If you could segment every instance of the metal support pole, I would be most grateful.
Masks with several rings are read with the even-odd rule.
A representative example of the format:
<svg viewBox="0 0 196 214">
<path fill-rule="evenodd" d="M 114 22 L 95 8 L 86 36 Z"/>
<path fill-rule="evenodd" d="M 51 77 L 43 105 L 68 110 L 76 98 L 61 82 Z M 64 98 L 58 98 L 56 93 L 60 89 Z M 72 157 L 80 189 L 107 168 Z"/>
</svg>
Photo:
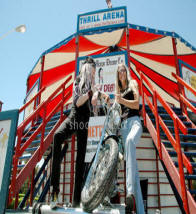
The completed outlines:
<svg viewBox="0 0 196 214">
<path fill-rule="evenodd" d="M 72 203 L 74 184 L 74 170 L 75 154 L 75 135 L 72 136 L 71 145 L 71 168 L 70 183 L 70 203 Z"/>
<path fill-rule="evenodd" d="M 76 47 L 75 61 L 75 77 L 76 79 L 77 71 L 77 62 L 79 55 L 79 34 L 77 34 L 75 39 Z"/>
<path fill-rule="evenodd" d="M 161 206 L 160 191 L 160 186 L 159 171 L 159 161 L 158 163 L 159 159 L 158 161 L 158 155 L 156 151 L 156 168 L 157 174 L 156 172 L 157 176 L 157 186 L 158 200 L 158 208 L 161 212 Z"/>
<path fill-rule="evenodd" d="M 180 77 L 180 72 L 178 60 L 177 49 L 176 45 L 177 43 L 176 38 L 172 37 L 173 50 L 174 54 L 175 61 L 176 71 L 176 75 Z M 183 94 L 181 95 L 185 96 L 184 88 L 178 81 L 177 79 L 178 91 L 179 89 L 178 94 Z M 183 112 L 187 115 L 188 115 L 187 110 L 185 106 L 181 100 L 179 96 L 179 98 L 180 106 Z"/>
<path fill-rule="evenodd" d="M 177 148 L 176 152 L 177 152 L 178 163 L 179 167 L 179 171 L 181 187 L 181 195 L 184 208 L 184 209 L 186 213 L 187 214 L 191 213 L 190 212 L 189 209 L 187 193 L 185 181 L 184 171 L 183 166 L 183 160 L 182 156 L 180 140 L 179 133 L 178 123 L 177 118 L 175 118 L 174 123 L 175 133 Z"/>
<path fill-rule="evenodd" d="M 130 48 L 129 35 L 129 29 L 127 26 L 126 31 L 126 42 L 127 48 L 127 52 L 128 60 L 127 58 L 128 62 L 128 67 L 131 72 L 130 65 Z M 130 74 L 131 76 L 131 73 Z"/>
<path fill-rule="evenodd" d="M 34 197 L 33 199 L 33 197 L 35 184 L 34 183 L 35 172 L 35 168 L 34 167 L 32 174 L 31 181 L 31 185 L 30 198 L 30 206 L 32 206 L 33 202 Z"/>
<path fill-rule="evenodd" d="M 39 90 L 42 88 L 43 84 L 43 76 L 45 61 L 45 56 L 46 55 L 42 56 L 41 61 L 41 68 L 40 77 L 40 81 Z M 39 95 L 37 105 L 39 105 L 41 101 L 41 93 L 40 96 Z"/>
</svg>

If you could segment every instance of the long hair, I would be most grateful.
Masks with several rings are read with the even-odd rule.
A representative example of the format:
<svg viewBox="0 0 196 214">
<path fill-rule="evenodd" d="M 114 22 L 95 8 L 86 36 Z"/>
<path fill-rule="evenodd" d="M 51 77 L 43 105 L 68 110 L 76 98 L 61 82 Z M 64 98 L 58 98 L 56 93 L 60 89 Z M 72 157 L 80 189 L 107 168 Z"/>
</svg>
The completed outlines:
<svg viewBox="0 0 196 214">
<path fill-rule="evenodd" d="M 124 67 L 124 68 L 126 71 L 126 84 L 128 88 L 129 86 L 132 90 L 130 74 L 128 69 L 126 65 L 124 64 L 119 64 L 117 68 L 116 75 L 116 85 L 115 83 L 116 93 L 118 94 L 123 92 L 122 84 L 121 83 L 119 79 L 119 73 L 120 67 Z"/>
<path fill-rule="evenodd" d="M 92 76 L 92 71 L 95 67 L 95 63 L 93 59 L 89 57 L 87 57 L 80 71 L 79 78 L 80 76 L 80 81 L 79 85 L 80 91 L 83 87 L 84 88 L 90 89 L 92 85 L 96 84 L 95 83 L 94 77 L 93 79 Z"/>
</svg>

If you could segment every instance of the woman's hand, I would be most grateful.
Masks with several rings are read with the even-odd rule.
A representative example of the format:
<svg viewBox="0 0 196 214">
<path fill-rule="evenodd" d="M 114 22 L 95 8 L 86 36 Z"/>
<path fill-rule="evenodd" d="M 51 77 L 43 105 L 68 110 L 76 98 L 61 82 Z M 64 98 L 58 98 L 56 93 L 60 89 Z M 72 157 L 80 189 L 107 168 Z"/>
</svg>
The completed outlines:
<svg viewBox="0 0 196 214">
<path fill-rule="evenodd" d="M 107 94 L 105 94 L 104 98 L 106 103 L 109 105 L 110 105 L 110 96 Z"/>
<path fill-rule="evenodd" d="M 122 100 L 121 94 L 115 94 L 115 98 L 116 102 L 118 102 L 120 105 Z"/>
<path fill-rule="evenodd" d="M 92 105 L 95 106 L 97 105 L 98 95 L 98 91 L 96 91 L 95 93 L 94 91 L 91 101 Z"/>
<path fill-rule="evenodd" d="M 98 91 L 97 91 L 94 93 L 93 94 L 91 102 L 93 106 L 96 106 L 97 104 L 97 100 L 101 98 L 105 98 L 104 99 L 107 104 L 110 104 L 110 98 L 108 94 Z"/>
</svg>

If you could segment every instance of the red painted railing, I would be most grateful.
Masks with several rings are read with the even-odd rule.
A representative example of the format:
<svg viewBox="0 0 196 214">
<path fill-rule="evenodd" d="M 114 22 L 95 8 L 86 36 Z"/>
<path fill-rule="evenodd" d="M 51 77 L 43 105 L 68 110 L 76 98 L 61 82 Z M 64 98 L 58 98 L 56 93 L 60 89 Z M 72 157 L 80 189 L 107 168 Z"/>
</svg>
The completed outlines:
<svg viewBox="0 0 196 214">
<path fill-rule="evenodd" d="M 196 204 L 194 200 L 189 191 L 187 191 L 185 183 L 185 179 L 183 167 L 186 167 L 187 171 L 191 174 L 193 173 L 193 168 L 190 162 L 181 149 L 180 141 L 179 130 L 184 134 L 187 134 L 187 129 L 179 118 L 171 108 L 164 100 L 158 92 L 154 88 L 148 80 L 146 76 L 140 71 L 140 84 L 143 106 L 143 112 L 144 124 L 148 129 L 156 146 L 159 153 L 160 158 L 164 163 L 180 195 L 183 202 L 184 209 L 187 214 L 192 213 L 190 214 L 196 213 Z M 179 171 L 178 171 L 173 162 L 169 154 L 161 140 L 160 135 L 160 127 L 161 127 L 177 154 L 178 159 Z M 158 101 L 164 108 L 170 116 L 174 123 L 175 137 L 172 134 L 163 120 L 159 115 L 157 105 Z M 148 114 L 145 110 L 146 103 L 150 108 L 155 117 L 156 123 L 156 129 L 153 124 Z M 152 93 L 152 102 L 145 92 L 144 83 L 149 87 Z"/>
<path fill-rule="evenodd" d="M 41 159 L 44 153 L 52 142 L 52 138 L 55 131 L 64 119 L 65 117 L 63 113 L 63 109 L 64 105 L 68 100 L 71 96 L 71 91 L 69 87 L 67 87 L 67 83 L 73 78 L 71 76 L 65 80 L 49 97 L 46 101 L 44 101 L 37 106 L 35 105 L 37 98 L 40 98 L 45 88 L 43 88 L 28 102 L 19 110 L 20 113 L 24 111 L 33 101 L 34 103 L 34 112 L 29 115 L 17 128 L 17 142 L 15 148 L 15 152 L 13 158 L 13 165 L 11 182 L 9 190 L 9 203 L 11 202 L 14 196 L 18 194 L 21 187 L 25 180 L 30 176 L 34 169 L 36 165 Z M 32 156 L 28 161 L 23 169 L 18 173 L 17 166 L 18 168 L 19 159 L 23 154 L 25 150 L 29 147 L 38 134 L 41 134 L 41 140 L 39 146 Z M 60 108 L 60 118 L 46 137 L 45 133 L 45 127 L 52 117 Z M 42 113 L 42 122 L 37 128 L 33 127 L 33 126 L 29 129 L 30 131 L 34 128 L 33 134 L 29 137 L 24 144 L 22 140 L 27 136 L 27 133 L 24 134 L 26 127 L 30 124 L 34 125 L 39 117 L 40 113 Z M 61 101 L 57 103 L 47 116 L 47 108 L 51 102 L 57 95 L 62 97 Z"/>
<path fill-rule="evenodd" d="M 196 114 L 196 107 L 192 105 L 189 101 L 185 96 L 184 93 L 180 92 L 179 97 L 179 98 L 181 102 L 182 104 L 183 102 L 184 108 L 184 109 L 187 109 L 187 107 L 194 113 Z M 181 85 L 182 88 L 186 88 L 187 89 L 196 97 L 196 90 L 186 83 L 183 79 L 176 75 L 177 74 L 172 73 L 172 76 L 175 77 L 179 85 Z M 187 111 L 185 110 L 184 114 L 185 113 L 187 116 Z"/>
</svg>

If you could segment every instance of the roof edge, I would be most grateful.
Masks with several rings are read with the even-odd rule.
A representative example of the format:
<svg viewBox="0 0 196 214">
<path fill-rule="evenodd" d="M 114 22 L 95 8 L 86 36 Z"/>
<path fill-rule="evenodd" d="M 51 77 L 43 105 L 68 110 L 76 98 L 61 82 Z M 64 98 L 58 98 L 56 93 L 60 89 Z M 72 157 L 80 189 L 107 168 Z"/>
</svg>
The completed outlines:
<svg viewBox="0 0 196 214">
<path fill-rule="evenodd" d="M 196 48 L 187 41 L 181 37 L 181 36 L 174 32 L 167 31 L 161 30 L 156 29 L 143 26 L 132 24 L 128 24 L 128 27 L 133 29 L 140 30 L 146 32 L 152 33 L 165 36 L 170 36 L 178 39 L 182 42 L 188 47 L 192 49 L 194 51 L 196 51 Z"/>
</svg>

